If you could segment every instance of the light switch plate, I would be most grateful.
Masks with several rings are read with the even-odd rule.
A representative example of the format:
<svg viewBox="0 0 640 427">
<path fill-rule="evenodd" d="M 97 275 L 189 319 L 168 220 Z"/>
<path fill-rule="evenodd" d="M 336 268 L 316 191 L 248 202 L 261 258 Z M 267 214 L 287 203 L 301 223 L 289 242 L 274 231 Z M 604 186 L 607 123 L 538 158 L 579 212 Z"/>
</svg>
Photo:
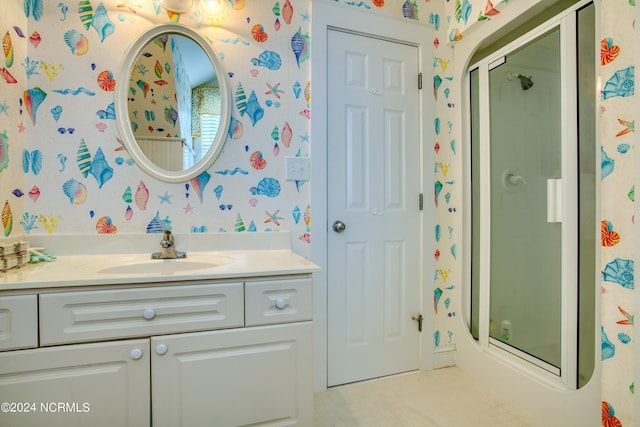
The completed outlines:
<svg viewBox="0 0 640 427">
<path fill-rule="evenodd" d="M 310 158 L 306 157 L 286 157 L 286 180 L 293 181 L 308 181 L 310 178 Z"/>
</svg>

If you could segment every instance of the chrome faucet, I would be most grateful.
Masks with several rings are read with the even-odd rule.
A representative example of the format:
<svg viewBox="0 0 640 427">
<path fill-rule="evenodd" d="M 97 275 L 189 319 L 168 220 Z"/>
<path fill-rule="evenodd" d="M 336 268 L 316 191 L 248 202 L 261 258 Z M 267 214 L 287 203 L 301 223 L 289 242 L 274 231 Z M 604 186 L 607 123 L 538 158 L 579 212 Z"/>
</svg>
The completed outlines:
<svg viewBox="0 0 640 427">
<path fill-rule="evenodd" d="M 176 251 L 175 248 L 174 239 L 173 235 L 170 230 L 165 229 L 163 232 L 163 237 L 160 243 L 161 248 L 160 252 L 156 252 L 152 253 L 151 258 L 154 259 L 171 259 L 186 258 L 186 252 Z"/>
</svg>

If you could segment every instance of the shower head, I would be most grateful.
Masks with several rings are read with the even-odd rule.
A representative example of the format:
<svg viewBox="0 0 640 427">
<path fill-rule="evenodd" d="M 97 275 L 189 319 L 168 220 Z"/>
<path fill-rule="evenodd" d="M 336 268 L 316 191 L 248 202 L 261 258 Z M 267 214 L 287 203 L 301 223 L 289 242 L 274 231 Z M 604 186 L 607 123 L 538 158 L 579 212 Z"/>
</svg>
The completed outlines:
<svg viewBox="0 0 640 427">
<path fill-rule="evenodd" d="M 527 90 L 531 88 L 534 84 L 532 80 L 531 81 L 531 76 L 527 77 L 522 75 L 519 75 L 517 76 L 521 83 L 521 86 L 523 90 Z"/>
<path fill-rule="evenodd" d="M 527 77 L 523 75 L 520 74 L 516 75 L 516 74 L 512 72 L 508 72 L 507 71 L 506 76 L 508 80 L 513 81 L 516 77 L 520 80 L 521 84 L 522 90 L 526 90 L 530 89 L 533 85 L 534 84 L 532 80 L 531 81 L 531 76 Z"/>
</svg>

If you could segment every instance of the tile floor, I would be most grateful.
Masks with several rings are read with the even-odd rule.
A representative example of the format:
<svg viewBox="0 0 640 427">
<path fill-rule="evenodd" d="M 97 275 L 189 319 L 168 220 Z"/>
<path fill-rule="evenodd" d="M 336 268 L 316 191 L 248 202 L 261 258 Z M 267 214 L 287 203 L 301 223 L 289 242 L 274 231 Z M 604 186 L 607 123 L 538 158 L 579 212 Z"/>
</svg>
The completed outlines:
<svg viewBox="0 0 640 427">
<path fill-rule="evenodd" d="M 423 372 L 414 372 L 331 388 L 327 392 L 315 393 L 315 427 L 525 427 L 543 427 L 544 424 L 532 416 L 515 407 L 496 393 L 490 390 L 456 367 Z"/>
</svg>

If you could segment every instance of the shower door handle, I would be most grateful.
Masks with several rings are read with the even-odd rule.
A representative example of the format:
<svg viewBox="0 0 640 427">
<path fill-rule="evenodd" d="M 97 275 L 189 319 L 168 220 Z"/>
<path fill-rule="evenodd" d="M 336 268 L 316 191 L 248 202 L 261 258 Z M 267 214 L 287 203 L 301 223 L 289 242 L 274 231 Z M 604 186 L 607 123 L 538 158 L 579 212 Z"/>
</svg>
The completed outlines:
<svg viewBox="0 0 640 427">
<path fill-rule="evenodd" d="M 562 223 L 562 178 L 559 179 L 547 179 L 547 223 Z"/>
</svg>

